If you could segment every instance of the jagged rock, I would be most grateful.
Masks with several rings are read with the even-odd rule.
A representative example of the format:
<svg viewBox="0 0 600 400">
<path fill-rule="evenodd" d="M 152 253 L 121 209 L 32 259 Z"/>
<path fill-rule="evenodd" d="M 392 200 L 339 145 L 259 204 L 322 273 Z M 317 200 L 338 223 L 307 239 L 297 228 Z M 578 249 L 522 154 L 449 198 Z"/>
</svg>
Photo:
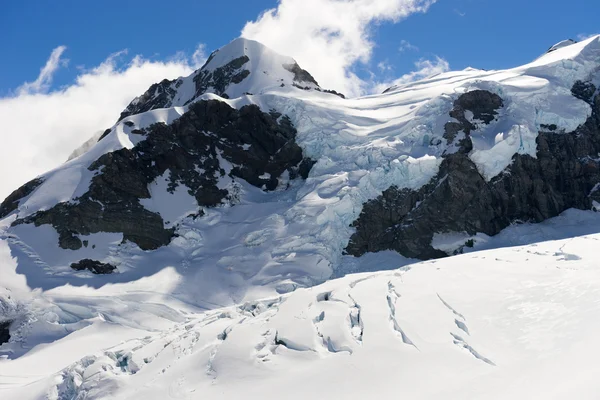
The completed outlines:
<svg viewBox="0 0 600 400">
<path fill-rule="evenodd" d="M 544 130 L 549 131 L 556 131 L 558 128 L 556 124 L 541 124 L 541 128 Z"/>
<path fill-rule="evenodd" d="M 332 94 L 337 96 L 343 99 L 345 99 L 346 98 L 344 94 L 341 93 L 334 90 L 326 90 L 328 89 L 322 91 L 325 93 Z"/>
<path fill-rule="evenodd" d="M 20 200 L 28 196 L 38 187 L 43 183 L 43 180 L 39 178 L 35 178 L 11 193 L 0 205 L 0 219 L 4 218 L 9 214 L 17 209 L 19 205 Z"/>
<path fill-rule="evenodd" d="M 548 49 L 546 53 L 550 53 L 564 47 L 577 43 L 578 42 L 572 39 L 566 39 L 552 46 Z"/>
<path fill-rule="evenodd" d="M 478 120 L 487 125 L 494 120 L 498 114 L 498 110 L 503 106 L 503 101 L 498 95 L 484 90 L 476 90 L 462 94 L 454 103 L 454 107 L 450 112 L 450 116 L 459 122 L 452 121 L 445 124 L 445 132 L 443 136 L 447 139 L 448 144 L 454 141 L 459 132 L 463 131 L 467 136 L 470 135 L 471 131 L 476 129 L 475 125 L 467 119 L 465 112 L 470 111 L 473 115 L 473 120 Z M 467 153 L 472 150 L 472 146 L 469 140 L 463 143 L 459 143 L 460 151 Z"/>
<path fill-rule="evenodd" d="M 250 75 L 250 71 L 242 67 L 249 61 L 249 57 L 244 55 L 235 59 L 224 65 L 213 70 L 205 69 L 206 66 L 215 55 L 216 52 L 212 54 L 203 67 L 196 71 L 193 77 L 193 81 L 195 85 L 195 94 L 190 98 L 186 104 L 188 104 L 201 95 L 210 91 L 224 98 L 229 98 L 225 92 L 231 84 L 238 84 Z M 119 121 L 128 116 L 159 108 L 170 107 L 179 87 L 183 82 L 182 78 L 175 80 L 164 80 L 159 83 L 154 84 L 142 95 L 133 100 L 121 114 L 119 118 Z"/>
<path fill-rule="evenodd" d="M 11 337 L 10 332 L 10 324 L 13 322 L 9 320 L 5 320 L 7 321 L 0 321 L 0 345 L 5 344 L 3 343 L 8 343 Z"/>
<path fill-rule="evenodd" d="M 232 83 L 238 84 L 250 75 L 250 71 L 241 68 L 249 61 L 248 56 L 244 55 L 231 61 L 225 65 L 212 71 L 200 69 L 193 79 L 196 86 L 196 93 L 194 97 L 200 96 L 201 94 L 206 93 L 209 88 L 212 88 L 216 94 L 223 96 L 228 86 Z"/>
<path fill-rule="evenodd" d="M 100 141 L 108 135 L 111 131 L 111 129 L 106 129 L 98 139 L 98 143 Z"/>
<path fill-rule="evenodd" d="M 503 107 L 503 101 L 500 96 L 485 90 L 474 90 L 463 94 L 455 101 L 453 110 L 450 112 L 450 116 L 455 118 L 462 122 L 468 122 L 465 118 L 464 111 L 472 111 L 474 120 L 480 120 L 487 124 L 493 121 L 497 115 L 500 108 Z"/>
<path fill-rule="evenodd" d="M 595 85 L 590 82 L 584 82 L 579 80 L 575 82 L 575 83 L 571 90 L 572 95 L 586 102 L 590 103 L 593 98 L 594 94 L 596 93 L 596 89 Z"/>
<path fill-rule="evenodd" d="M 141 96 L 135 99 L 128 106 L 120 115 L 119 120 L 131 115 L 147 111 L 153 109 L 165 107 L 172 99 L 176 92 L 174 85 L 176 84 L 176 80 L 171 80 L 163 79 L 160 83 L 156 83 L 150 86 L 150 88 Z"/>
<path fill-rule="evenodd" d="M 600 193 L 596 191 L 600 178 L 600 164 L 598 158 L 600 151 L 600 94 L 593 101 L 593 112 L 586 122 L 571 133 L 556 133 L 551 130 L 539 132 L 537 140 L 537 158 L 515 153 L 512 164 L 505 171 L 488 182 L 478 171 L 475 164 L 468 158 L 468 151 L 460 151 L 445 156 L 438 173 L 429 183 L 418 190 L 391 188 L 384 191 L 381 196 L 366 203 L 359 217 L 353 224 L 356 229 L 346 249 L 349 254 L 359 256 L 365 253 L 386 250 L 395 250 L 408 257 L 427 259 L 441 257 L 446 254 L 430 246 L 434 233 L 463 232 L 473 235 L 479 232 L 494 236 L 512 223 L 523 221 L 539 222 L 557 215 L 569 208 L 591 209 L 593 200 L 600 201 Z M 462 108 L 471 110 L 476 118 L 490 122 L 495 114 L 488 111 L 502 103 L 494 97 L 478 93 L 471 98 L 483 99 L 482 105 L 459 100 L 452 112 L 464 129 L 468 126 L 456 116 L 455 110 Z M 468 133 L 463 140 L 462 149 L 468 149 L 471 140 Z"/>
<path fill-rule="evenodd" d="M 316 86 L 319 86 L 317 82 L 309 72 L 303 69 L 296 63 L 292 64 L 287 64 L 283 65 L 284 68 L 294 74 L 294 81 L 301 83 L 302 82 L 307 82 L 312 83 Z"/>
<path fill-rule="evenodd" d="M 288 171 L 291 180 L 298 176 L 306 177 L 314 162 L 303 158 L 302 151 L 295 141 L 296 131 L 288 118 L 277 113 L 263 113 L 256 105 L 249 105 L 237 110 L 220 101 L 212 100 L 193 103 L 187 112 L 170 125 L 159 123 L 137 132 L 145 138 L 132 149 L 125 148 L 103 155 L 89 166 L 88 170 L 96 172 L 86 193 L 71 202 L 65 202 L 16 221 L 14 225 L 33 222 L 36 226 L 50 224 L 58 231 L 60 248 L 76 250 L 84 245 L 78 236 L 102 232 L 123 233 L 123 240 L 135 243 L 143 250 L 152 250 L 169 243 L 176 232 L 173 228 L 167 230 L 161 216 L 144 208 L 138 200 L 151 197 L 147 186 L 168 170 L 169 191 L 173 192 L 179 185 L 185 186 L 188 192 L 195 197 L 199 206 L 212 208 L 235 194 L 219 186 L 223 179 L 241 178 L 258 187 L 267 190 L 275 189 L 283 172 Z M 220 158 L 229 164 L 230 170 L 224 171 Z"/>
<path fill-rule="evenodd" d="M 117 270 L 115 266 L 109 263 L 102 263 L 98 261 L 89 259 L 84 259 L 70 265 L 71 268 L 77 271 L 87 270 L 95 274 L 110 274 Z"/>
</svg>

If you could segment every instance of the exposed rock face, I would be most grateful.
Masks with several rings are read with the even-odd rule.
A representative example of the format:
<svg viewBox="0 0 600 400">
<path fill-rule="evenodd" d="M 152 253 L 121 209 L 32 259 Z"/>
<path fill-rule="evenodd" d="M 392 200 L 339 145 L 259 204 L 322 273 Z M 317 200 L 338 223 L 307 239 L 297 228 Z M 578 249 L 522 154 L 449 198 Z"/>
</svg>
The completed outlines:
<svg viewBox="0 0 600 400">
<path fill-rule="evenodd" d="M 10 325 L 12 321 L 8 320 L 9 321 L 1 321 L 0 324 L 0 345 L 4 344 L 9 342 L 11 336 L 9 331 Z"/>
<path fill-rule="evenodd" d="M 284 68 L 294 74 L 294 81 L 300 83 L 305 82 L 312 83 L 316 86 L 319 86 L 317 82 L 309 72 L 303 69 L 296 63 L 290 64 L 283 65 Z"/>
<path fill-rule="evenodd" d="M 578 82 L 573 86 L 574 95 L 592 104 L 593 112 L 586 122 L 572 133 L 555 133 L 550 130 L 539 132 L 537 140 L 537 159 L 527 155 L 514 154 L 512 163 L 505 172 L 487 182 L 467 155 L 472 147 L 468 122 L 460 118 L 465 109 L 471 111 L 477 119 L 489 122 L 493 119 L 498 106 L 502 105 L 501 99 L 491 93 L 471 92 L 459 97 L 451 113 L 465 133 L 457 152 L 445 156 L 437 176 L 428 184 L 417 190 L 389 188 L 377 198 L 366 203 L 359 217 L 352 225 L 357 228 L 345 251 L 355 256 L 390 249 L 409 257 L 425 259 L 442 257 L 447 254 L 430 247 L 434 233 L 465 232 L 472 235 L 480 232 L 493 236 L 512 223 L 520 221 L 540 222 L 557 215 L 569 208 L 591 209 L 594 201 L 600 200 L 600 192 L 596 189 L 600 180 L 600 95 L 590 99 L 597 89 L 589 83 Z M 446 124 L 448 138 L 451 142 L 457 133 L 455 122 Z"/>
<path fill-rule="evenodd" d="M 18 208 L 20 200 L 29 195 L 38 187 L 43 183 L 42 179 L 37 178 L 30 181 L 16 190 L 11 193 L 0 205 L 0 219 L 4 218 L 9 214 Z"/>
<path fill-rule="evenodd" d="M 167 107 L 171 102 L 176 93 L 175 87 L 176 83 L 176 80 L 170 80 L 164 79 L 163 81 L 154 84 L 141 96 L 133 100 L 121 114 L 118 120 L 121 120 L 130 115 L 136 114 L 154 109 Z"/>
<path fill-rule="evenodd" d="M 98 261 L 89 259 L 84 259 L 70 265 L 71 268 L 78 271 L 87 270 L 95 274 L 109 274 L 113 273 L 117 268 L 111 264 L 107 263 L 102 263 Z"/>
<path fill-rule="evenodd" d="M 301 68 L 296 62 L 292 64 L 284 64 L 283 67 L 294 74 L 293 83 L 294 87 L 304 90 L 315 90 L 321 92 L 335 95 L 341 98 L 345 99 L 344 95 L 334 90 L 330 90 L 322 89 L 319 87 L 318 83 L 311 74 L 307 71 Z M 305 84 L 312 84 L 315 86 L 308 86 Z"/>
<path fill-rule="evenodd" d="M 201 69 L 193 79 L 196 86 L 196 92 L 195 97 L 207 92 L 211 88 L 220 96 L 227 98 L 228 97 L 225 93 L 228 86 L 233 83 L 236 84 L 242 81 L 250 75 L 250 71 L 242 68 L 249 60 L 248 56 L 244 55 L 233 60 L 221 67 L 217 68 L 213 71 L 205 70 Z"/>
<path fill-rule="evenodd" d="M 455 101 L 453 109 L 449 113 L 452 118 L 455 118 L 458 122 L 451 121 L 445 124 L 445 132 L 443 136 L 447 139 L 448 144 L 452 143 L 459 132 L 463 131 L 468 136 L 471 132 L 477 128 L 474 124 L 467 119 L 466 111 L 470 111 L 473 116 L 473 120 L 478 120 L 487 125 L 494 120 L 498 114 L 498 110 L 503 106 L 503 101 L 498 95 L 484 90 L 475 90 L 462 95 Z M 462 152 L 468 153 L 473 148 L 469 139 L 463 143 L 459 143 Z"/>
<path fill-rule="evenodd" d="M 229 85 L 239 83 L 249 76 L 250 72 L 242 67 L 249 61 L 248 56 L 244 55 L 233 60 L 221 67 L 212 70 L 208 70 L 203 67 L 196 72 L 193 79 L 196 89 L 195 95 L 185 104 L 190 102 L 197 97 L 210 91 L 218 95 L 226 98 L 228 97 L 225 93 Z M 119 121 L 128 116 L 159 108 L 171 107 L 173 104 L 173 100 L 177 93 L 177 90 L 183 82 L 181 78 L 174 80 L 164 80 L 159 83 L 154 84 L 141 96 L 133 100 L 121 114 Z M 205 65 L 206 66 L 210 60 L 210 58 Z"/>
<path fill-rule="evenodd" d="M 589 103 L 591 103 L 593 97 L 596 92 L 596 87 L 590 82 L 576 81 L 574 85 L 571 90 L 573 96 Z"/>
<path fill-rule="evenodd" d="M 147 186 L 168 170 L 169 191 L 173 192 L 179 185 L 184 185 L 200 206 L 207 207 L 216 206 L 232 195 L 225 187 L 236 177 L 244 179 L 251 184 L 266 190 L 276 189 L 282 172 L 288 171 L 291 180 L 299 175 L 306 177 L 312 164 L 311 160 L 303 159 L 302 151 L 295 141 L 296 131 L 287 117 L 274 113 L 263 113 L 256 105 L 249 105 L 237 110 L 222 102 L 213 100 L 194 103 L 185 114 L 171 125 L 155 124 L 146 129 L 137 131 L 144 139 L 131 149 L 125 148 L 103 155 L 87 168 L 95 173 L 87 192 L 73 201 L 60 203 L 48 210 L 40 211 L 13 224 L 32 223 L 36 225 L 50 224 L 58 231 L 60 248 L 76 250 L 84 245 L 78 236 L 101 232 L 123 233 L 123 240 L 134 242 L 143 250 L 150 250 L 168 244 L 175 233 L 173 229 L 166 229 L 160 215 L 145 209 L 138 200 L 151 197 Z M 20 193 L 26 193 L 28 189 L 23 187 Z"/>
</svg>

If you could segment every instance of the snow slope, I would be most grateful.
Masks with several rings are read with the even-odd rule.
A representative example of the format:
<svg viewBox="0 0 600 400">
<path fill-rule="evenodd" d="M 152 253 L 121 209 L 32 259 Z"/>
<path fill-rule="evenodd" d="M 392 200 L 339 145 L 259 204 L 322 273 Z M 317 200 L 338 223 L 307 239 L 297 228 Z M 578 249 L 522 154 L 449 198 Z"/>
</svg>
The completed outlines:
<svg viewBox="0 0 600 400">
<path fill-rule="evenodd" d="M 473 250 L 486 251 L 421 264 L 388 251 L 356 258 L 342 255 L 363 204 L 392 185 L 416 190 L 437 174 L 442 154 L 455 150 L 441 136 L 454 100 L 467 90 L 484 89 L 500 95 L 505 102 L 501 117 L 471 133 L 475 150 L 469 155 L 485 178 L 491 179 L 506 168 L 515 152 L 535 156 L 537 133 L 542 125 L 557 124 L 557 134 L 573 130 L 590 116 L 590 106 L 569 92 L 575 80 L 599 79 L 600 36 L 578 43 L 558 46 L 525 66 L 499 71 L 468 70 L 446 73 L 387 90 L 384 94 L 345 100 L 308 83 L 308 90 L 294 86 L 293 59 L 275 54 L 256 42 L 238 39 L 215 54 L 203 69 L 211 73 L 245 54 L 249 76 L 218 94 L 211 88 L 197 96 L 193 75 L 168 83 L 174 91 L 168 106 L 126 116 L 88 151 L 42 176 L 44 183 L 20 201 L 18 209 L 0 222 L 0 322 L 11 319 L 11 341 L 0 346 L 0 399 L 158 398 L 365 398 L 399 396 L 418 398 L 598 398 L 597 368 L 590 356 L 599 350 L 594 335 L 598 327 L 600 274 L 596 269 L 594 244 L 599 238 L 600 217 L 595 212 L 570 210 L 545 224 L 512 226 L 493 238 L 478 236 Z M 184 189 L 168 194 L 164 175 L 154 181 L 142 206 L 161 215 L 180 235 L 167 246 L 146 253 L 117 234 L 101 233 L 80 237 L 91 244 L 78 250 L 59 249 L 57 232 L 50 225 L 9 227 L 13 220 L 76 198 L 87 190 L 93 173 L 86 168 L 104 153 L 135 146 L 143 137 L 131 132 L 158 122 L 170 123 L 184 114 L 192 101 L 216 99 L 237 108 L 251 103 L 289 116 L 297 130 L 297 143 L 316 162 L 307 180 L 282 181 L 279 189 L 268 193 L 237 179 L 239 202 L 208 209 L 202 219 L 188 217 L 199 207 Z M 70 263 L 87 257 L 116 265 L 119 272 L 104 277 L 70 269 Z M 435 246 L 450 250 L 466 238 L 438 234 Z"/>
<path fill-rule="evenodd" d="M 22 356 L 0 360 L 0 397 L 4 399 L 154 399 L 177 398 L 245 399 L 364 398 L 406 397 L 413 399 L 597 398 L 600 388 L 596 376 L 600 371 L 592 356 L 600 350 L 595 334 L 600 327 L 600 278 L 594 250 L 600 234 L 592 234 L 572 238 L 472 253 L 440 260 L 418 263 L 392 271 L 351 275 L 285 295 L 241 303 L 237 306 L 202 311 L 151 289 L 167 292 L 178 275 L 171 269 L 136 283 L 108 285 L 100 289 L 63 287 L 38 294 L 51 303 L 56 320 L 43 328 L 55 341 L 50 345 L 38 344 Z M 529 240 L 541 239 L 540 231 L 574 235 L 599 226 L 599 218 L 590 212 L 573 211 L 548 224 L 507 229 L 502 240 L 507 244 L 512 236 L 529 235 Z M 381 258 L 382 268 L 396 267 Z"/>
</svg>

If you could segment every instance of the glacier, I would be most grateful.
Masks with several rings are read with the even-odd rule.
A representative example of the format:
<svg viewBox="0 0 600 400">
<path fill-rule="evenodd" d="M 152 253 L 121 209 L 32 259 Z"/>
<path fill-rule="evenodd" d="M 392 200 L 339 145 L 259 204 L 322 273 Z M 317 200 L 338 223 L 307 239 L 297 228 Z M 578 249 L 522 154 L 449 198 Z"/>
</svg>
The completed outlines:
<svg viewBox="0 0 600 400">
<path fill-rule="evenodd" d="M 544 223 L 512 225 L 493 238 L 479 233 L 473 247 L 456 257 L 421 262 L 390 251 L 354 257 L 343 253 L 364 204 L 392 186 L 416 190 L 424 186 L 438 173 L 443 156 L 456 150 L 442 138 L 452 104 L 460 95 L 478 89 L 500 95 L 506 105 L 489 125 L 467 116 L 476 128 L 471 134 L 473 149 L 468 156 L 488 181 L 507 169 L 515 153 L 536 157 L 536 137 L 543 126 L 555 125 L 557 134 L 574 131 L 592 115 L 591 106 L 570 93 L 576 80 L 600 84 L 600 35 L 581 42 L 559 44 L 530 63 L 513 69 L 493 71 L 471 69 L 444 73 L 387 90 L 381 94 L 349 99 L 324 89 L 290 57 L 282 56 L 251 40 L 237 39 L 212 55 L 201 70 L 172 81 L 164 81 L 135 100 L 96 144 L 75 153 L 80 155 L 40 177 L 42 183 L 19 201 L 16 209 L 0 221 L 0 322 L 10 321 L 10 341 L 0 346 L 0 397 L 9 399 L 196 398 L 305 398 L 309 396 L 356 398 L 403 395 L 412 398 L 593 398 L 599 389 L 594 377 L 599 371 L 589 356 L 599 349 L 594 334 L 600 312 L 597 299 L 600 283 L 593 251 L 600 219 L 593 211 L 569 210 Z M 58 247 L 58 234 L 51 225 L 10 224 L 61 202 L 73 202 L 87 191 L 95 174 L 87 168 L 103 154 L 133 148 L 145 138 L 133 132 L 160 123 L 171 124 L 185 114 L 193 103 L 215 99 L 237 109 L 254 104 L 267 114 L 274 110 L 288 117 L 297 131 L 296 142 L 315 163 L 306 180 L 280 177 L 277 189 L 267 192 L 240 179 L 222 181 L 223 188 L 235 184 L 236 197 L 215 208 L 202 207 L 202 218 L 191 216 L 200 209 L 183 185 L 170 194 L 165 174 L 148 188 L 152 197 L 139 201 L 147 210 L 158 213 L 177 233 L 169 245 L 145 252 L 118 233 L 80 235 L 91 244 L 74 251 Z M 91 258 L 116 265 L 119 273 L 97 276 L 70 268 L 71 262 Z M 434 237 L 435 247 L 449 251 L 472 236 L 441 232 Z M 223 87 L 217 78 L 226 73 L 235 82 Z M 202 94 L 195 90 L 200 79 L 207 81 Z M 220 166 L 229 171 L 229 162 L 221 157 Z"/>
</svg>

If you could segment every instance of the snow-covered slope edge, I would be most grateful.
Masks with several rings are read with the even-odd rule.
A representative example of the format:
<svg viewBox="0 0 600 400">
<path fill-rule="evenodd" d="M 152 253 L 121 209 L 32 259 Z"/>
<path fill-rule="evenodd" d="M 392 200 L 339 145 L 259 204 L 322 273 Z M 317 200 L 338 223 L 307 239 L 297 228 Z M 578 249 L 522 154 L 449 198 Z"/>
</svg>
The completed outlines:
<svg viewBox="0 0 600 400">
<path fill-rule="evenodd" d="M 93 307 L 84 328 L 47 346 L 38 346 L 26 356 L 13 360 L 0 360 L 0 397 L 8 399 L 150 399 L 208 397 L 212 399 L 303 399 L 309 397 L 340 398 L 405 397 L 413 399 L 595 398 L 600 389 L 596 377 L 600 370 L 589 356 L 600 351 L 596 335 L 600 325 L 600 277 L 594 252 L 599 234 L 510 248 L 485 251 L 416 264 L 393 271 L 352 275 L 293 293 L 203 312 L 164 297 L 161 308 L 152 302 L 138 302 L 133 309 L 131 301 L 150 294 L 122 288 L 106 288 L 94 294 L 88 290 L 48 292 L 47 296 L 65 310 L 78 315 L 88 303 L 101 312 L 93 319 Z M 169 281 L 165 274 L 155 280 Z"/>
</svg>

